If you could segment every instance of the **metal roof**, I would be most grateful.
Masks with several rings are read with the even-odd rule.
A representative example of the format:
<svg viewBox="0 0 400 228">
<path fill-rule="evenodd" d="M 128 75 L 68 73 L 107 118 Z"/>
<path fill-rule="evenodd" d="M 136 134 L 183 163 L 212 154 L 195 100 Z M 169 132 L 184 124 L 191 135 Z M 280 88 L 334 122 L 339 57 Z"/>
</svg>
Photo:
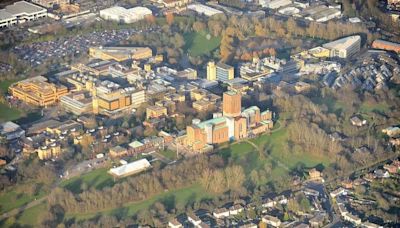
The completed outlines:
<svg viewBox="0 0 400 228">
<path fill-rule="evenodd" d="M 18 1 L 20 2 L 15 2 L 14 4 L 6 6 L 5 10 L 10 13 L 14 15 L 23 14 L 21 13 L 26 13 L 30 14 L 46 10 L 45 8 L 41 7 L 25 1 Z"/>
</svg>

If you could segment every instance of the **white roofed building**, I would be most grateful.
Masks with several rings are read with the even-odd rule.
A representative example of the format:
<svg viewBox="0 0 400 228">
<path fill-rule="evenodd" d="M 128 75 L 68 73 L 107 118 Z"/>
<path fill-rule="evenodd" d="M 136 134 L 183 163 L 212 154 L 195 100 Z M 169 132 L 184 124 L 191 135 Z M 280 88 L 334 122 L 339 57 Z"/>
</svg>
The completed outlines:
<svg viewBox="0 0 400 228">
<path fill-rule="evenodd" d="M 147 159 L 142 159 L 135 161 L 115 168 L 111 168 L 108 173 L 115 177 L 118 178 L 129 176 L 143 171 L 148 169 L 152 166 L 151 165 Z"/>
<path fill-rule="evenodd" d="M 47 9 L 44 8 L 25 1 L 18 1 L 11 5 L 6 6 L 5 8 L 0 10 L 0 28 L 10 27 L 10 26 L 30 21 L 37 20 L 37 19 L 47 17 Z"/>
<path fill-rule="evenodd" d="M 217 14 L 223 14 L 223 12 L 217 9 L 201 4 L 191 4 L 187 6 L 187 8 L 196 12 L 199 14 L 204 14 L 206 16 L 210 17 Z"/>
<path fill-rule="evenodd" d="M 348 58 L 356 54 L 360 51 L 361 45 L 361 37 L 358 35 L 354 35 L 356 36 L 351 36 L 343 38 L 324 44 L 323 43 L 323 47 L 329 49 L 330 51 L 330 57 L 347 58 Z"/>
<path fill-rule="evenodd" d="M 147 16 L 152 15 L 152 11 L 149 9 L 145 7 L 136 7 L 128 9 L 118 6 L 113 6 L 115 7 L 108 8 L 100 11 L 100 17 L 106 20 L 108 20 L 125 23 L 129 24 L 143 19 Z"/>
</svg>

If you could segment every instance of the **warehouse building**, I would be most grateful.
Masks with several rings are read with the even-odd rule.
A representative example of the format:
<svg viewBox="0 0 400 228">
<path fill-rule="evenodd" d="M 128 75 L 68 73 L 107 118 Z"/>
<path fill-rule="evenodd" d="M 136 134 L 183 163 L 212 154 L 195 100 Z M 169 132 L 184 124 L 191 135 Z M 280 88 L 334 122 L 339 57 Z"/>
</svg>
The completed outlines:
<svg viewBox="0 0 400 228">
<path fill-rule="evenodd" d="M 5 8 L 0 10 L 0 28 L 3 28 L 8 27 L 22 23 L 35 20 L 42 18 L 47 17 L 47 9 L 44 8 L 25 1 L 18 1 L 20 2 L 15 2 L 14 4 L 6 6 Z"/>
<path fill-rule="evenodd" d="M 343 59 L 349 58 L 353 56 L 359 52 L 361 47 L 361 37 L 357 35 L 355 36 L 351 36 L 340 39 L 324 44 L 323 43 L 323 47 L 329 49 L 330 51 L 330 57 L 345 58 Z"/>
<path fill-rule="evenodd" d="M 136 7 L 128 9 L 118 6 L 113 6 L 115 7 L 108 8 L 100 11 L 100 17 L 106 20 L 116 21 L 117 22 L 130 24 L 143 19 L 148 16 L 152 15 L 152 11 L 149 9 L 145 7 Z"/>
<path fill-rule="evenodd" d="M 214 8 L 201 4 L 191 4 L 187 6 L 187 8 L 196 12 L 199 14 L 204 15 L 210 17 L 219 14 L 223 14 L 223 12 Z"/>
<path fill-rule="evenodd" d="M 109 174 L 116 178 L 120 178 L 132 175 L 138 173 L 139 173 L 148 169 L 151 168 L 151 165 L 147 159 L 140 159 L 140 160 L 129 163 L 115 168 L 112 168 L 109 170 Z"/>
<path fill-rule="evenodd" d="M 272 9 L 277 9 L 292 4 L 292 1 L 290 0 L 260 0 L 259 3 L 262 7 L 264 7 Z"/>
</svg>

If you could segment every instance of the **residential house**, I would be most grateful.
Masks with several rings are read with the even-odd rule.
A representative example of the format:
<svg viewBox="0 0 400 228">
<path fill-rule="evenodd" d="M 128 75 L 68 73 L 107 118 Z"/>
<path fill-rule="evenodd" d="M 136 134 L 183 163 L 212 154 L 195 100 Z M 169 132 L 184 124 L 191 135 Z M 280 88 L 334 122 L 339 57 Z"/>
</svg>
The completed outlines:
<svg viewBox="0 0 400 228">
<path fill-rule="evenodd" d="M 170 228 L 181 228 L 184 226 L 176 219 L 172 219 L 174 220 L 169 221 L 168 226 Z"/>
<path fill-rule="evenodd" d="M 236 215 L 238 214 L 244 210 L 243 206 L 239 204 L 235 204 L 237 205 L 232 206 L 229 208 L 229 212 L 230 216 Z"/>
<path fill-rule="evenodd" d="M 361 127 L 367 124 L 367 121 L 363 119 L 362 118 L 357 116 L 354 116 L 350 118 L 350 121 L 353 126 L 356 126 Z"/>
<path fill-rule="evenodd" d="M 202 222 L 199 217 L 192 213 L 191 213 L 187 215 L 188 219 L 189 222 L 193 224 L 193 225 L 197 227 L 198 226 L 202 223 Z"/>
<path fill-rule="evenodd" d="M 230 211 L 226 208 L 217 208 L 219 209 L 215 209 L 213 213 L 213 216 L 218 219 L 223 219 L 221 218 L 229 217 L 230 215 Z"/>
<path fill-rule="evenodd" d="M 263 216 L 262 221 L 263 222 L 268 225 L 270 225 L 274 227 L 279 227 L 281 224 L 281 220 L 276 217 L 268 215 L 264 215 L 266 216 Z"/>
<path fill-rule="evenodd" d="M 347 213 L 343 215 L 343 219 L 352 223 L 358 226 L 359 225 L 361 225 L 361 219 L 357 216 L 354 215 L 350 213 Z"/>
<path fill-rule="evenodd" d="M 110 156 L 111 157 L 113 158 L 126 156 L 128 153 L 128 152 L 127 148 L 126 148 L 119 146 L 115 146 L 117 147 L 110 148 L 109 152 Z"/>
</svg>

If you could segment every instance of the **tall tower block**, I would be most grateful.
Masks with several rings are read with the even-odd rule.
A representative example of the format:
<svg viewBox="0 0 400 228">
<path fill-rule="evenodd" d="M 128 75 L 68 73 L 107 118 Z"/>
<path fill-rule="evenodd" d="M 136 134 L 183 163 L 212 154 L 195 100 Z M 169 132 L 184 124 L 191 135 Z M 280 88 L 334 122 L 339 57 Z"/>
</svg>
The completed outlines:
<svg viewBox="0 0 400 228">
<path fill-rule="evenodd" d="M 232 91 L 228 91 L 223 94 L 223 116 L 232 117 L 236 117 L 241 115 L 241 95 L 238 93 Z"/>
<path fill-rule="evenodd" d="M 207 80 L 211 81 L 215 81 L 216 79 L 216 66 L 214 61 L 210 61 L 209 63 L 208 61 L 207 68 Z"/>
</svg>

